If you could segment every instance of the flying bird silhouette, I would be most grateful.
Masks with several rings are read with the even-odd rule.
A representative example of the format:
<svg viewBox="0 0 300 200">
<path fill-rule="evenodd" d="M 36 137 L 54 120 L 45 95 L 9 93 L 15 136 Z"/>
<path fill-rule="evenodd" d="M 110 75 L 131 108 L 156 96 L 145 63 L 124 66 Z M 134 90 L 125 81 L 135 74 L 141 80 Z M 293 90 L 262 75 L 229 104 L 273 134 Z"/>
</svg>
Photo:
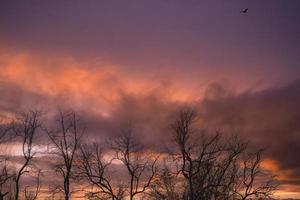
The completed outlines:
<svg viewBox="0 0 300 200">
<path fill-rule="evenodd" d="M 247 13 L 248 12 L 248 8 L 245 9 L 240 11 L 240 13 Z"/>
</svg>

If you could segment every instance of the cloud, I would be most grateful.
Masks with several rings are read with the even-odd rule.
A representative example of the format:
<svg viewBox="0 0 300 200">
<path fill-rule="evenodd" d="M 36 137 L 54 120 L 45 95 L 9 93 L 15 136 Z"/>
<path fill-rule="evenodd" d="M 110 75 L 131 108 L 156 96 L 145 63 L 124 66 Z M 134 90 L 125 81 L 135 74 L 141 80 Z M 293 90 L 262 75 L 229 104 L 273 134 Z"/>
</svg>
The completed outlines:
<svg viewBox="0 0 300 200">
<path fill-rule="evenodd" d="M 144 95 L 128 94 L 124 94 L 114 106 L 111 116 L 99 124 L 95 119 L 93 124 L 101 131 L 100 124 L 110 124 L 111 127 L 120 127 L 122 121 L 131 121 L 135 123 L 135 130 L 141 137 L 145 143 L 155 148 L 165 144 L 163 143 L 170 139 L 170 132 L 169 125 L 175 112 L 182 107 L 187 106 L 197 107 L 200 118 L 200 126 L 207 129 L 212 133 L 216 130 L 220 130 L 227 134 L 238 134 L 250 140 L 251 144 L 256 147 L 266 149 L 265 166 L 278 175 L 279 179 L 286 191 L 289 184 L 290 191 L 295 191 L 300 182 L 300 173 L 299 175 L 300 163 L 297 154 L 300 150 L 300 126 L 298 122 L 300 121 L 300 80 L 289 84 L 258 91 L 249 90 L 249 91 L 238 92 L 220 84 L 213 84 L 207 88 L 205 95 L 202 99 L 199 97 L 195 97 L 195 101 L 177 102 L 171 101 L 167 98 L 168 94 L 165 94 L 166 88 L 161 88 L 150 92 Z M 115 129 L 115 135 L 119 129 Z M 108 135 L 113 132 L 107 131 Z M 101 130 L 108 130 L 104 128 Z"/>
<path fill-rule="evenodd" d="M 78 112 L 88 128 L 89 137 L 102 136 L 112 137 L 117 135 L 123 125 L 130 122 L 134 124 L 135 133 L 140 136 L 143 142 L 152 148 L 161 149 L 166 141 L 170 139 L 169 123 L 172 119 L 174 112 L 184 106 L 191 105 L 197 108 L 200 116 L 201 127 L 213 130 L 219 129 L 227 133 L 238 133 L 250 139 L 255 146 L 267 148 L 267 159 L 272 160 L 277 164 L 273 169 L 279 173 L 284 184 L 299 185 L 300 175 L 300 161 L 298 154 L 300 150 L 300 112 L 300 80 L 291 83 L 286 85 L 257 90 L 253 89 L 240 91 L 233 88 L 227 87 L 228 83 L 219 83 L 210 84 L 203 94 L 203 88 L 199 91 L 186 90 L 187 86 L 182 86 L 182 80 L 175 80 L 171 78 L 143 76 L 125 71 L 118 67 L 108 63 L 89 61 L 79 61 L 71 57 L 53 58 L 36 57 L 26 54 L 16 55 L 1 55 L 0 60 L 2 67 L 0 73 L 0 92 L 2 96 L 0 100 L 1 119 L 7 117 L 24 110 L 40 108 L 49 112 L 56 112 L 58 108 L 67 109 L 71 108 Z"/>
<path fill-rule="evenodd" d="M 286 173 L 286 178 L 285 183 L 295 184 L 299 184 L 300 176 L 299 172 L 300 166 L 300 160 L 298 154 L 300 151 L 300 103 L 300 80 L 299 80 L 284 86 L 276 87 L 257 92 L 248 91 L 238 94 L 225 88 L 218 84 L 214 85 L 208 89 L 206 97 L 200 104 L 199 109 L 202 124 L 207 127 L 215 127 L 228 132 L 237 132 L 247 137 L 254 144 L 259 147 L 263 147 L 267 149 L 267 156 L 271 159 L 275 160 L 278 166 L 279 173 Z"/>
<path fill-rule="evenodd" d="M 146 141 L 155 141 L 162 136 L 168 126 L 167 119 L 172 111 L 173 111 L 180 105 L 190 101 L 193 95 L 190 90 L 185 90 L 186 86 L 182 87 L 180 81 L 169 79 L 162 79 L 162 77 L 152 77 L 138 76 L 134 73 L 123 71 L 114 65 L 100 62 L 90 61 L 80 61 L 70 57 L 57 57 L 53 58 L 36 56 L 24 53 L 22 54 L 2 54 L 0 61 L 2 68 L 0 72 L 0 91 L 4 97 L 0 100 L 0 109 L 2 118 L 10 117 L 19 112 L 34 109 L 39 109 L 53 116 L 59 108 L 64 110 L 71 109 L 76 110 L 87 125 L 90 135 L 105 135 L 112 136 L 119 134 L 121 126 L 127 123 L 134 123 L 137 134 L 143 136 Z"/>
</svg>

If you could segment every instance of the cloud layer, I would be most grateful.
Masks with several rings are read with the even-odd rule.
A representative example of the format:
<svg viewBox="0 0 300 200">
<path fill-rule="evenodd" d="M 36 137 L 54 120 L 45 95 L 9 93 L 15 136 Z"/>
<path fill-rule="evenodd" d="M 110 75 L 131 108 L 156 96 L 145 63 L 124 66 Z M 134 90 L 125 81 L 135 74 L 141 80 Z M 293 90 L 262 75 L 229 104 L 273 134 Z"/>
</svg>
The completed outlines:
<svg viewBox="0 0 300 200">
<path fill-rule="evenodd" d="M 199 92 L 186 90 L 170 80 L 148 79 L 137 78 L 133 75 L 123 72 L 111 65 L 104 65 L 100 68 L 93 68 L 89 70 L 71 59 L 53 61 L 61 67 L 51 68 L 52 62 L 43 61 L 24 55 L 2 58 L 1 63 L 4 63 L 1 73 L 0 89 L 2 97 L 0 101 L 1 118 L 10 117 L 21 111 L 31 109 L 41 109 L 52 112 L 59 108 L 66 109 L 71 108 L 79 112 L 88 127 L 88 131 L 91 137 L 98 136 L 113 136 L 119 133 L 122 124 L 130 122 L 134 123 L 137 134 L 141 135 L 144 143 L 159 149 L 170 136 L 169 125 L 173 113 L 181 107 L 189 105 L 197 108 L 200 118 L 201 126 L 212 131 L 219 129 L 227 133 L 238 133 L 246 137 L 256 145 L 267 149 L 268 166 L 277 172 L 281 181 L 286 184 L 295 186 L 300 185 L 300 161 L 298 154 L 300 150 L 300 112 L 300 81 L 295 81 L 289 84 L 266 89 L 237 91 L 231 87 L 226 87 L 226 83 L 216 83 L 210 84 Z"/>
</svg>

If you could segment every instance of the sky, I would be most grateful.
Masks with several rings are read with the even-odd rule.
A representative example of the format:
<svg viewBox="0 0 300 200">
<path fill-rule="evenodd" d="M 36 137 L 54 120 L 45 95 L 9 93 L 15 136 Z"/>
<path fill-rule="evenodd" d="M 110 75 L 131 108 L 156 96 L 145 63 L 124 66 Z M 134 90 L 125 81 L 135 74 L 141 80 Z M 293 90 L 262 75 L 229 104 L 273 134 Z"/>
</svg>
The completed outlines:
<svg viewBox="0 0 300 200">
<path fill-rule="evenodd" d="M 0 116 L 4 121 L 21 110 L 37 108 L 50 112 L 59 108 L 72 108 L 79 112 L 86 122 L 92 136 L 114 135 L 120 125 L 129 119 L 134 121 L 145 142 L 153 145 L 162 138 L 167 138 L 166 124 L 172 112 L 183 106 L 192 105 L 199 110 L 203 127 L 237 132 L 247 137 L 257 146 L 263 146 L 268 149 L 265 165 L 278 174 L 282 187 L 279 195 L 286 197 L 300 198 L 300 160 L 298 154 L 300 150 L 300 55 L 300 2 L 296 0 L 254 0 L 250 1 L 238 0 L 229 1 L 193 0 L 186 1 L 168 0 L 133 0 L 129 1 L 115 0 L 104 1 L 88 0 L 82 1 L 40 0 L 0 0 Z M 248 7 L 248 12 L 244 14 L 239 12 Z"/>
</svg>

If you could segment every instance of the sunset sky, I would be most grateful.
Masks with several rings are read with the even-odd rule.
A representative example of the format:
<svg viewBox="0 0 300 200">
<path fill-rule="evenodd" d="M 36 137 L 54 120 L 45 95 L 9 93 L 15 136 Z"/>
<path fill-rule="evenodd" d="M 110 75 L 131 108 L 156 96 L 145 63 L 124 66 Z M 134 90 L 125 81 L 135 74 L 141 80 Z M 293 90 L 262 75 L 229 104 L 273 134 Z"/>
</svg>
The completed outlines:
<svg viewBox="0 0 300 200">
<path fill-rule="evenodd" d="M 249 1 L 239 0 L 228 1 L 196 0 L 133 0 L 129 1 L 117 0 L 75 0 L 71 1 L 51 0 L 0 0 L 0 120 L 8 120 L 17 112 L 34 108 L 49 112 L 62 108 L 71 108 L 79 112 L 87 124 L 90 136 L 114 135 L 119 125 L 129 120 L 134 121 L 145 142 L 153 145 L 168 137 L 167 122 L 171 113 L 181 106 L 191 105 L 199 110 L 202 126 L 209 129 L 238 133 L 246 137 L 256 145 L 267 148 L 264 166 L 278 174 L 278 178 L 282 185 L 277 195 L 283 198 L 300 198 L 300 32 L 300 0 L 253 0 Z M 247 13 L 239 13 L 246 8 L 250 8 Z"/>
</svg>

